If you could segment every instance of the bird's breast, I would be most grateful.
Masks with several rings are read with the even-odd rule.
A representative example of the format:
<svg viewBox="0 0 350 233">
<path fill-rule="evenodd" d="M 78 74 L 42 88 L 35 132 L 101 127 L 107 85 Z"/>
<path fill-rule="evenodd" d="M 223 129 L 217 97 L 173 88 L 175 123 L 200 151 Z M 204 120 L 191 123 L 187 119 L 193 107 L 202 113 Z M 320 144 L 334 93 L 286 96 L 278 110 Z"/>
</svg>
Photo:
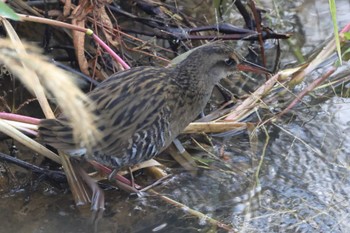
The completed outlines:
<svg viewBox="0 0 350 233">
<path fill-rule="evenodd" d="M 205 107 L 211 96 L 212 88 L 204 91 L 190 91 L 186 93 L 181 92 L 173 98 L 170 102 L 169 107 L 171 110 L 171 115 L 169 120 L 173 133 L 176 135 L 180 134 L 188 125 L 198 117 Z"/>
</svg>

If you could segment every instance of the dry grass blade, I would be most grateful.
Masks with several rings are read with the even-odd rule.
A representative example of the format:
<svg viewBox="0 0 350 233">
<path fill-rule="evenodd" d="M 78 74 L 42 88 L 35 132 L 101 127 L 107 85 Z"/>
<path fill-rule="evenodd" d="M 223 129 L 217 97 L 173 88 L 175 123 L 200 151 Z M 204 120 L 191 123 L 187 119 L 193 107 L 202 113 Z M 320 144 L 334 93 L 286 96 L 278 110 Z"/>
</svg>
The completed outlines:
<svg viewBox="0 0 350 233">
<path fill-rule="evenodd" d="M 45 95 L 45 91 L 49 94 L 55 97 L 58 104 L 65 113 L 70 122 L 73 129 L 74 139 L 89 150 L 96 144 L 96 140 L 100 137 L 100 133 L 94 125 L 95 117 L 87 106 L 92 107 L 87 96 L 76 87 L 67 73 L 48 62 L 44 57 L 39 54 L 38 50 L 32 47 L 23 45 L 9 23 L 3 20 L 3 22 L 11 33 L 12 41 L 6 40 L 0 40 L 0 62 L 6 65 L 9 70 L 21 80 L 24 85 L 36 95 L 46 117 L 51 118 L 55 117 L 49 105 Z M 57 162 L 61 162 L 67 175 L 67 178 L 77 204 L 87 203 L 89 200 L 85 188 L 77 179 L 74 171 L 67 156 L 63 154 L 59 157 L 50 157 L 49 154 L 41 153 Z M 20 142 L 33 149 L 39 152 L 38 148 L 31 146 L 32 139 L 28 138 L 29 142 L 25 140 L 20 140 Z M 10 131 L 6 133 L 11 137 Z"/>
<path fill-rule="evenodd" d="M 238 130 L 246 129 L 246 123 L 237 122 L 223 121 L 219 121 L 217 122 L 195 122 L 191 123 L 188 127 L 187 126 L 183 132 L 184 133 L 218 133 L 235 129 Z"/>
<path fill-rule="evenodd" d="M 331 39 L 323 49 L 316 57 L 316 58 L 312 60 L 304 70 L 294 77 L 292 81 L 291 80 L 291 85 L 294 85 L 300 82 L 304 77 L 315 69 L 324 61 L 336 51 L 336 43 L 335 39 Z M 344 38 L 344 33 L 347 33 L 350 29 L 350 24 L 347 24 L 341 31 L 339 35 L 340 41 L 340 45 L 343 45 L 345 41 Z"/>
<path fill-rule="evenodd" d="M 0 119 L 0 131 L 4 133 L 17 141 L 18 141 L 29 148 L 41 154 L 54 161 L 58 163 L 60 163 L 60 158 L 56 154 L 49 150 L 48 149 L 32 139 L 25 135 L 14 127 L 6 122 L 5 120 Z"/>
<path fill-rule="evenodd" d="M 237 232 L 232 226 L 225 224 L 215 219 L 211 218 L 211 217 L 200 212 L 196 210 L 192 209 L 187 206 L 172 199 L 166 196 L 162 195 L 154 190 L 153 191 L 152 189 L 148 191 L 149 193 L 154 195 L 165 201 L 170 204 L 178 208 L 180 208 L 184 210 L 185 212 L 197 217 L 198 218 L 202 220 L 204 220 L 212 225 L 216 226 L 221 229 L 225 230 L 227 232 L 234 233 L 232 232 Z"/>
<path fill-rule="evenodd" d="M 301 82 L 307 74 L 311 73 L 314 69 L 316 69 L 318 65 L 319 65 L 324 61 L 332 54 L 333 54 L 336 48 L 334 39 L 332 39 L 316 57 L 316 58 L 312 60 L 304 70 L 296 75 L 291 82 L 290 85 L 294 86 L 295 85 Z"/>
<path fill-rule="evenodd" d="M 39 103 L 44 113 L 47 118 L 54 118 L 54 115 L 50 107 L 43 88 L 40 84 L 39 78 L 37 77 L 36 73 L 31 70 L 21 61 L 19 62 L 22 63 L 22 68 L 25 72 L 24 73 L 31 77 L 30 79 L 26 79 L 20 80 L 32 91 L 33 91 L 38 100 Z M 2 18 L 1 20 L 15 49 L 18 54 L 25 54 L 27 53 L 20 39 L 12 26 L 6 19 Z"/>
<path fill-rule="evenodd" d="M 9 120 L 2 119 L 3 121 L 17 129 L 21 131 L 21 132 L 25 132 L 31 135 L 37 136 L 37 131 L 38 127 L 39 126 L 28 123 L 20 122 Z"/>
<path fill-rule="evenodd" d="M 76 204 L 78 206 L 85 205 L 90 202 L 91 204 L 92 202 L 88 192 L 82 180 L 77 174 L 77 172 L 73 166 L 69 159 L 69 156 L 61 152 L 59 152 L 59 153 L 61 160 L 62 165 L 66 174 L 67 180 L 69 184 L 71 190 Z"/>
<path fill-rule="evenodd" d="M 85 34 L 81 32 L 74 30 L 72 32 L 74 48 L 75 48 L 76 58 L 77 58 L 80 69 L 84 74 L 89 76 L 90 75 L 88 62 L 85 56 Z M 85 26 L 85 22 L 86 14 L 87 14 L 86 10 L 81 10 L 78 6 L 73 12 L 74 17 L 72 21 L 72 24 L 76 26 L 83 27 Z M 84 14 L 82 15 L 77 15 L 77 11 L 80 14 Z"/>
<path fill-rule="evenodd" d="M 76 87 L 67 73 L 51 64 L 42 56 L 38 54 L 38 51 L 32 47 L 25 47 L 32 53 L 24 54 L 18 54 L 13 47 L 16 47 L 7 40 L 0 40 L 0 61 L 8 67 L 11 72 L 17 76 L 27 87 L 30 91 L 34 89 L 32 79 L 36 77 L 31 76 L 35 72 L 40 81 L 43 85 L 48 93 L 55 97 L 57 103 L 70 121 L 74 129 L 74 137 L 77 142 L 82 142 L 82 145 L 90 148 L 95 145 L 96 141 L 100 136 L 100 132 L 96 128 L 94 124 L 95 120 L 95 116 L 91 113 L 91 109 L 87 108 L 89 101 L 88 97 Z M 25 64 L 27 68 L 23 68 L 22 64 Z M 29 69 L 34 72 L 25 72 Z"/>
<path fill-rule="evenodd" d="M 265 84 L 260 87 L 245 100 L 232 112 L 225 118 L 225 120 L 236 121 L 237 121 L 241 118 L 246 115 L 246 113 L 250 111 L 255 107 L 256 107 L 256 103 L 265 95 L 271 90 L 278 80 L 280 76 L 280 73 L 277 73 L 277 74 L 270 78 Z"/>
<path fill-rule="evenodd" d="M 7 66 L 7 68 L 23 82 L 28 89 L 33 91 L 37 96 L 40 103 L 47 117 L 54 117 L 45 95 L 44 90 L 55 97 L 60 107 L 64 110 L 74 129 L 74 135 L 76 141 L 81 141 L 88 149 L 95 145 L 96 140 L 99 136 L 99 132 L 94 126 L 95 117 L 87 107 L 89 100 L 72 82 L 68 74 L 49 63 L 38 52 L 35 48 L 23 45 L 20 43 L 7 40 L 0 40 L 0 61 Z M 31 139 L 22 134 L 19 136 L 13 133 L 8 129 L 6 134 L 12 137 L 30 148 L 51 159 L 57 162 L 61 162 L 64 168 L 70 186 L 77 204 L 88 203 L 89 201 L 87 193 L 84 186 L 79 183 L 72 168 L 68 157 L 63 154 L 59 157 L 53 153 L 49 153 L 47 149 Z M 12 131 L 16 131 L 20 132 L 12 127 Z M 2 128 L 3 132 L 6 128 Z M 26 51 L 30 51 L 28 54 Z"/>
</svg>

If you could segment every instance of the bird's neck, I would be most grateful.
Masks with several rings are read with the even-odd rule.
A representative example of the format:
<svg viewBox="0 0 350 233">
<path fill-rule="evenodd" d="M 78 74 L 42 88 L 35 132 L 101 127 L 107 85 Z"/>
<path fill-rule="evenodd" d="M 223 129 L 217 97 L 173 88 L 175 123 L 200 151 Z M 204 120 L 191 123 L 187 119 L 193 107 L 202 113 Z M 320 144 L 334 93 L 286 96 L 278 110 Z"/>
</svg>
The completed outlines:
<svg viewBox="0 0 350 233">
<path fill-rule="evenodd" d="M 177 93 L 173 97 L 177 96 L 175 102 L 177 102 L 179 108 L 190 105 L 190 108 L 183 108 L 182 110 L 187 112 L 178 111 L 179 115 L 178 117 L 182 119 L 182 117 L 194 119 L 202 111 L 206 104 L 209 100 L 214 86 L 214 84 L 209 81 L 206 74 L 204 74 L 196 69 L 192 70 L 187 68 L 188 69 L 179 70 L 172 80 L 172 84 L 176 86 Z M 190 111 L 187 109 L 191 109 Z"/>
<path fill-rule="evenodd" d="M 177 70 L 175 77 L 173 81 L 178 87 L 182 90 L 183 94 L 189 97 L 200 97 L 204 95 L 210 95 L 212 91 L 214 84 L 210 83 L 210 79 L 206 78 L 207 74 L 202 72 L 198 69 L 193 67 L 185 67 L 187 68 Z"/>
</svg>

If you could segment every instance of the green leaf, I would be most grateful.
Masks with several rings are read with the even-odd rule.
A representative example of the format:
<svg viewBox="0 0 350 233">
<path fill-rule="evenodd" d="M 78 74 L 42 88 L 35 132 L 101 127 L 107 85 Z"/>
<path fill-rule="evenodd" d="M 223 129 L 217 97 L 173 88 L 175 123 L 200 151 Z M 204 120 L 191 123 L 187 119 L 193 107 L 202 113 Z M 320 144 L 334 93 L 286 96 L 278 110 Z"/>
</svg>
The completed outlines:
<svg viewBox="0 0 350 233">
<path fill-rule="evenodd" d="M 344 37 L 346 40 L 350 40 L 350 32 L 347 32 L 343 33 Z"/>
<path fill-rule="evenodd" d="M 342 55 L 343 60 L 344 60 L 348 61 L 350 57 L 349 58 L 350 48 L 349 48 L 345 50 Z"/>
<path fill-rule="evenodd" d="M 2 17 L 18 21 L 19 19 L 20 21 L 20 17 L 8 6 L 4 3 L 5 2 L 0 1 L 0 16 L 2 16 Z"/>
<path fill-rule="evenodd" d="M 218 9 L 219 8 L 221 4 L 221 0 L 214 0 L 213 3 L 214 8 Z"/>
<path fill-rule="evenodd" d="M 338 27 L 336 17 L 336 9 L 335 0 L 329 0 L 329 5 L 332 18 L 334 33 L 335 40 L 336 44 L 337 51 L 340 63 L 340 66 L 342 63 L 341 49 L 339 35 L 338 31 Z"/>
</svg>

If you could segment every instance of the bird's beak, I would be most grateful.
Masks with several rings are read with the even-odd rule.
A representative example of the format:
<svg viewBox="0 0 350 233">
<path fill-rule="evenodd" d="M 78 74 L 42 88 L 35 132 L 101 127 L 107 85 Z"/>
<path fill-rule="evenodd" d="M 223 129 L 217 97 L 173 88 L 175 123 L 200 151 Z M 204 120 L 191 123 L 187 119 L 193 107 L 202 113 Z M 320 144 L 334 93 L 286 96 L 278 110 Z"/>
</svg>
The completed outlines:
<svg viewBox="0 0 350 233">
<path fill-rule="evenodd" d="M 251 72 L 259 74 L 271 74 L 271 72 L 267 69 L 263 67 L 253 63 L 246 60 L 242 60 L 238 65 L 237 63 L 236 69 L 240 71 Z"/>
</svg>

